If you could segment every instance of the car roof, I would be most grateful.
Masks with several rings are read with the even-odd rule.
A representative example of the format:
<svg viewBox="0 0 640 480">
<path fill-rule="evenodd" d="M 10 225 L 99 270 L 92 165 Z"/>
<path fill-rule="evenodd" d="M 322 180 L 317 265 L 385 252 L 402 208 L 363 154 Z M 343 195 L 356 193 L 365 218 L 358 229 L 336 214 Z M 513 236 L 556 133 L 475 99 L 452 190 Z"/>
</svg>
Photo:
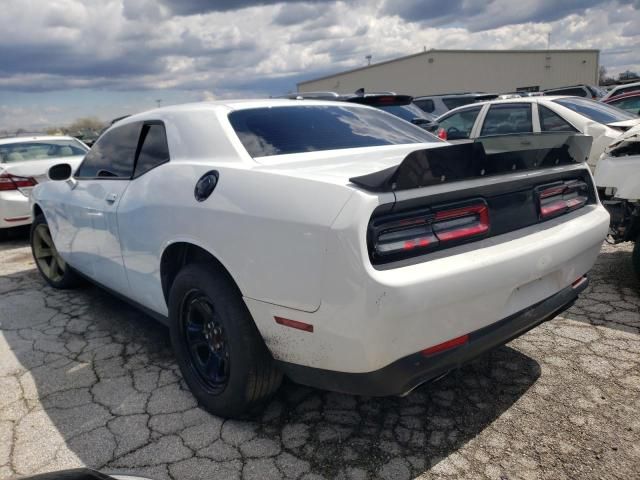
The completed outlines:
<svg viewBox="0 0 640 480">
<path fill-rule="evenodd" d="M 565 98 L 583 98 L 579 97 L 564 95 L 549 95 L 547 96 L 521 97 L 504 99 L 497 99 L 481 101 L 466 105 L 454 108 L 441 115 L 440 118 L 455 112 L 478 106 L 482 106 L 486 104 L 498 104 L 521 103 L 542 103 Z"/>
<path fill-rule="evenodd" d="M 451 93 L 438 94 L 430 95 L 426 95 L 418 96 L 414 97 L 414 100 L 429 98 L 440 97 L 471 97 L 489 95 L 498 95 L 500 94 L 489 92 L 455 92 Z"/>
<path fill-rule="evenodd" d="M 353 103 L 339 102 L 328 100 L 323 100 L 307 99 L 303 100 L 291 99 L 252 99 L 222 100 L 190 103 L 167 106 L 138 113 L 127 117 L 117 122 L 118 126 L 138 121 L 146 120 L 152 118 L 156 114 L 159 116 L 163 116 L 173 113 L 179 113 L 211 111 L 223 111 L 228 112 L 247 109 L 292 106 L 306 107 L 311 106 L 340 106 L 344 107 L 348 105 L 351 108 L 364 108 L 373 109 L 370 106 Z"/>
<path fill-rule="evenodd" d="M 545 91 L 547 91 L 562 90 L 572 88 L 590 87 L 594 87 L 594 86 L 587 84 L 578 84 L 574 85 L 570 85 L 561 87 L 557 87 L 548 89 L 543 90 Z"/>
<path fill-rule="evenodd" d="M 617 100 L 640 96 L 640 89 L 634 91 L 621 94 L 612 96 L 608 98 L 603 101 L 605 103 L 610 103 Z"/>
<path fill-rule="evenodd" d="M 629 87 L 640 86 L 640 81 L 636 81 L 638 82 L 632 82 L 624 84 L 616 85 L 611 88 L 611 91 L 614 91 L 618 89 Z"/>
<path fill-rule="evenodd" d="M 4 138 L 0 137 L 0 145 L 3 145 L 17 143 L 39 141 L 64 140 L 75 140 L 72 136 L 49 135 L 32 135 L 30 136 L 18 136 L 6 137 Z"/>
</svg>

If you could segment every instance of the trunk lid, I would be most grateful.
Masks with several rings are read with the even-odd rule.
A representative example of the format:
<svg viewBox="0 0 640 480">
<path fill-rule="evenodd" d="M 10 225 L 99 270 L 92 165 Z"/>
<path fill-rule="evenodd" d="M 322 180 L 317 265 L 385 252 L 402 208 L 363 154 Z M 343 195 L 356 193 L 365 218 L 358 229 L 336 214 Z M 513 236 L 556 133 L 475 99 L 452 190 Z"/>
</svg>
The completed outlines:
<svg viewBox="0 0 640 480">
<path fill-rule="evenodd" d="M 629 120 L 621 121 L 617 122 L 613 122 L 606 124 L 609 127 L 624 132 L 640 124 L 640 119 L 631 119 Z"/>
<path fill-rule="evenodd" d="M 77 168 L 85 156 L 73 156 L 71 157 L 63 157 L 48 159 L 31 160 L 8 163 L 0 163 L 0 174 L 5 173 L 21 177 L 27 177 L 34 178 L 39 184 L 48 180 L 47 173 L 50 167 L 62 163 L 67 163 L 71 165 L 74 172 Z"/>
</svg>

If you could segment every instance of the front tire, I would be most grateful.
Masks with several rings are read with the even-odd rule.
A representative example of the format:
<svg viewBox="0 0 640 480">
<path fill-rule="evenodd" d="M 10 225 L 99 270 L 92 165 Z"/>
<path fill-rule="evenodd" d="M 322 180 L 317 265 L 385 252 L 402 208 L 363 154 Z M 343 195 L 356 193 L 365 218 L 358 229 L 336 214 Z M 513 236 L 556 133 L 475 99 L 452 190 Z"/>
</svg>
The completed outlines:
<svg viewBox="0 0 640 480">
<path fill-rule="evenodd" d="M 33 257 L 37 267 L 45 281 L 54 288 L 59 289 L 68 289 L 76 287 L 80 281 L 78 276 L 69 265 L 67 265 L 58 252 L 52 239 L 49 228 L 44 215 L 40 214 L 35 219 L 31 226 L 30 235 L 30 241 Z"/>
<path fill-rule="evenodd" d="M 239 292 L 231 280 L 212 265 L 188 264 L 177 274 L 170 291 L 169 304 L 170 336 L 179 367 L 187 384 L 201 405 L 211 413 L 224 417 L 237 417 L 267 400 L 280 386 L 282 375 L 278 370 Z"/>
</svg>

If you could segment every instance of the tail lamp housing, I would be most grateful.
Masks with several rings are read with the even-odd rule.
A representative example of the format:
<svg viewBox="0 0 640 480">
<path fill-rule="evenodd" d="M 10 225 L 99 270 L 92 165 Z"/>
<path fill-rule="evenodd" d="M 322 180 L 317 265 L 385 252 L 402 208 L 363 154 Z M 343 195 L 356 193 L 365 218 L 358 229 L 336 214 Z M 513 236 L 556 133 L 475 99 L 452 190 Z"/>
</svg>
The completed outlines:
<svg viewBox="0 0 640 480">
<path fill-rule="evenodd" d="M 384 218 L 380 222 L 373 220 L 370 231 L 370 249 L 373 259 L 385 261 L 416 255 L 478 239 L 488 234 L 490 230 L 489 208 L 483 199 L 476 199 L 460 203 L 436 206 L 431 208 Z"/>
<path fill-rule="evenodd" d="M 7 173 L 3 173 L 5 174 L 0 174 L 0 191 L 11 191 L 20 190 L 23 188 L 29 188 L 34 187 L 37 183 L 35 179 L 31 177 L 23 177 L 14 175 Z"/>
<path fill-rule="evenodd" d="M 589 190 L 588 186 L 585 182 L 578 180 L 570 180 L 572 181 L 557 182 L 540 186 L 536 188 L 536 194 L 538 202 L 539 216 L 539 220 L 547 220 L 580 208 L 589 203 Z"/>
</svg>

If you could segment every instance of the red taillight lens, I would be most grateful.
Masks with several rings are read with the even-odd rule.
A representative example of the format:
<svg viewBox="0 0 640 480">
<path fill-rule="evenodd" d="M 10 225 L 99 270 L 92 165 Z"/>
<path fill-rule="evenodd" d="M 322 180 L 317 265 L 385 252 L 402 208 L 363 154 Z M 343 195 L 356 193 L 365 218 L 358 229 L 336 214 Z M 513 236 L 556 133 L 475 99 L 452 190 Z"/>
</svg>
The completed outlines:
<svg viewBox="0 0 640 480">
<path fill-rule="evenodd" d="M 588 203 L 588 189 L 586 183 L 579 181 L 569 181 L 538 187 L 539 215 L 539 219 L 548 219 L 580 208 Z"/>
<path fill-rule="evenodd" d="M 378 235 L 375 247 L 376 253 L 380 255 L 387 255 L 404 251 L 417 250 L 431 248 L 438 245 L 438 240 L 433 233 L 426 216 L 424 216 L 391 223 Z"/>
<path fill-rule="evenodd" d="M 38 183 L 33 178 L 29 177 L 22 177 L 9 174 L 0 174 L 0 191 L 16 190 L 20 188 L 33 187 Z"/>
<path fill-rule="evenodd" d="M 413 216 L 390 221 L 375 226 L 375 232 L 374 255 L 385 256 L 410 252 L 417 254 L 432 250 L 447 243 L 485 235 L 490 229 L 488 208 L 485 202 L 479 200 L 464 206 L 456 206 L 452 208 L 434 208 L 435 213 L 431 210 L 416 212 Z"/>
<path fill-rule="evenodd" d="M 447 210 L 443 210 L 436 213 L 433 229 L 438 239 L 443 242 L 458 240 L 485 234 L 489 231 L 490 226 L 488 209 L 487 205 L 482 203 L 469 206 Z"/>
<path fill-rule="evenodd" d="M 439 128 L 437 132 L 438 139 L 439 138 L 443 140 L 447 140 L 447 133 L 445 129 L 443 128 Z"/>
</svg>

